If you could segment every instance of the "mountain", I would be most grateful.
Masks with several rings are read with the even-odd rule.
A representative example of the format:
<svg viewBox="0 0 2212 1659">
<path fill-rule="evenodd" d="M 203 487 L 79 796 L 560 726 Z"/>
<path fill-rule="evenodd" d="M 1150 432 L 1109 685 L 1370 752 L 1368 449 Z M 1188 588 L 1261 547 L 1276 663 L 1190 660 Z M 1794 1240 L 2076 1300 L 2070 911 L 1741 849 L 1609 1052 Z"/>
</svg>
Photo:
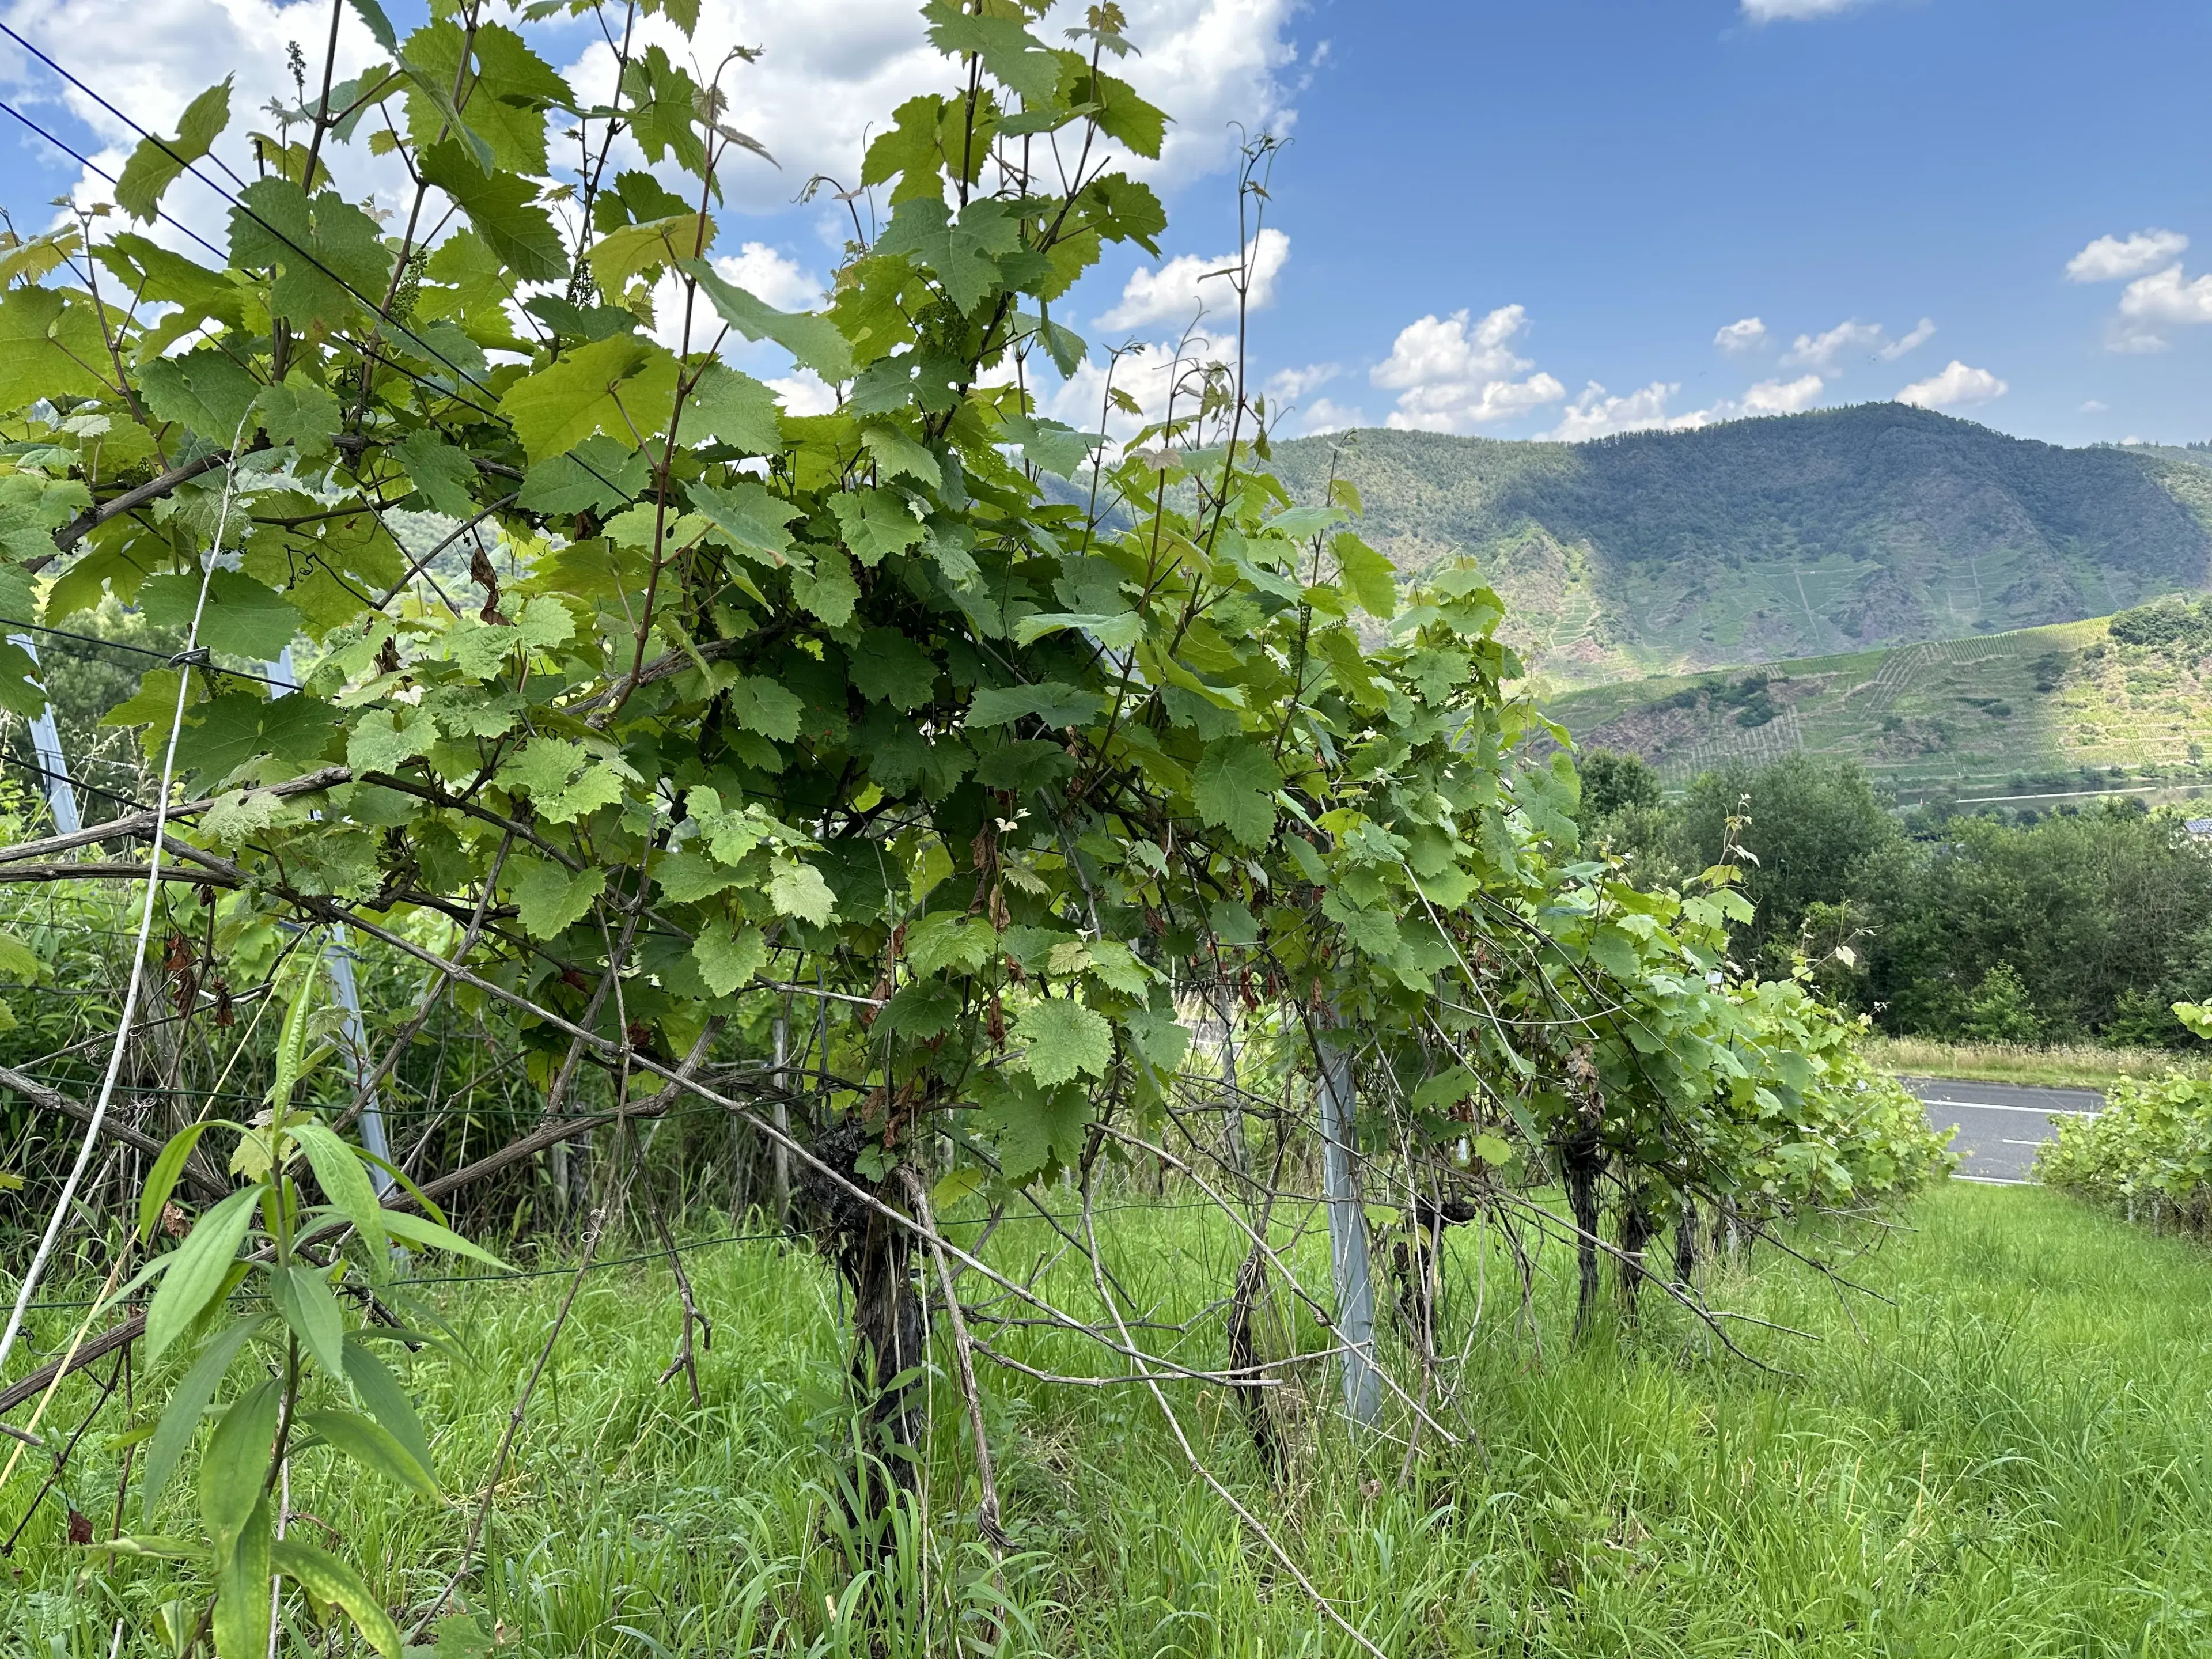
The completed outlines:
<svg viewBox="0 0 2212 1659">
<path fill-rule="evenodd" d="M 2212 586 L 2212 453 L 2049 445 L 1899 404 L 1879 404 L 1568 444 L 1368 429 L 1276 444 L 1273 464 L 1300 501 L 1319 501 L 1333 471 L 1360 489 L 1367 537 L 1407 570 L 1471 553 L 1510 605 L 1507 634 L 1546 683 L 1559 687 L 2004 631 L 2116 612 L 2159 594 Z"/>
<path fill-rule="evenodd" d="M 1965 797 L 2018 795 L 2081 787 L 2090 772 L 2109 782 L 2112 768 L 2187 794 L 2212 781 L 2212 599 L 2189 605 L 2171 599 L 2118 616 L 1988 635 L 1781 663 L 1696 677 L 1660 677 L 1562 693 L 1544 699 L 1544 712 L 1569 728 L 1580 748 L 1638 753 L 1674 784 L 1730 761 L 1758 764 L 1795 751 L 1852 759 L 1905 790 L 1944 787 Z"/>
</svg>

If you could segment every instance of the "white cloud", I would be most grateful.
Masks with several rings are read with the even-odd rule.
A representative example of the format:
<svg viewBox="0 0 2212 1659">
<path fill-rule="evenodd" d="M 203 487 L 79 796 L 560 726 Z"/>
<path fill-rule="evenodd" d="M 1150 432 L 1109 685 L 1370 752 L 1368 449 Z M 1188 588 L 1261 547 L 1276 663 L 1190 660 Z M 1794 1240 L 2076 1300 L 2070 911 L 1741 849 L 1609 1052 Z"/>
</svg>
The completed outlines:
<svg viewBox="0 0 2212 1659">
<path fill-rule="evenodd" d="M 1886 332 L 1881 325 L 1849 319 L 1819 335 L 1798 334 L 1790 349 L 1780 361 L 1784 367 L 1806 366 L 1824 373 L 1837 371 L 1840 357 L 1869 356 L 1887 342 Z"/>
<path fill-rule="evenodd" d="M 1359 428 L 1369 424 L 1362 408 L 1340 405 L 1325 396 L 1297 413 L 1298 435 L 1312 436 Z"/>
<path fill-rule="evenodd" d="M 1541 435 L 1548 440 L 1578 442 L 1614 433 L 1671 426 L 1666 412 L 1667 403 L 1680 389 L 1679 383 L 1656 382 L 1625 396 L 1609 396 L 1602 385 L 1593 380 L 1563 411 L 1559 425 Z"/>
<path fill-rule="evenodd" d="M 1742 15 L 1750 21 L 1761 24 L 1776 21 L 1808 19 L 1839 13 L 1857 3 L 1860 0 L 1741 0 Z"/>
<path fill-rule="evenodd" d="M 2118 306 L 2118 319 L 2109 343 L 2116 350 L 2140 352 L 2162 350 L 2167 342 L 2156 331 L 2161 325 L 2188 326 L 2212 323 L 2212 274 L 2189 280 L 2178 262 L 2162 270 L 2136 279 L 2124 291 Z"/>
<path fill-rule="evenodd" d="M 724 279 L 746 289 L 773 307 L 787 311 L 817 308 L 823 302 L 824 285 L 819 278 L 805 270 L 799 262 L 764 242 L 747 240 L 737 255 L 715 258 L 714 268 Z"/>
<path fill-rule="evenodd" d="M 1679 383 L 1656 382 L 1624 396 L 1609 396 L 1601 384 L 1593 381 L 1565 408 L 1559 425 L 1542 436 L 1565 441 L 1579 441 L 1617 433 L 1641 430 L 1691 431 L 1727 421 L 1799 413 L 1814 405 L 1826 387 L 1820 376 L 1809 374 L 1792 380 L 1770 380 L 1749 386 L 1740 398 L 1722 398 L 1705 407 L 1674 414 L 1668 413 L 1668 404 L 1680 390 Z"/>
<path fill-rule="evenodd" d="M 1534 365 L 1512 349 L 1511 341 L 1526 328 L 1526 308 L 1517 304 L 1495 309 L 1475 323 L 1466 308 L 1440 320 L 1433 313 L 1403 328 L 1396 337 L 1390 356 L 1369 372 L 1372 385 L 1400 392 L 1396 407 L 1385 421 L 1391 428 L 1456 432 L 1523 413 L 1565 397 L 1565 387 L 1547 372 L 1514 379 Z"/>
<path fill-rule="evenodd" d="M 1302 397 L 1307 392 L 1339 378 L 1342 373 L 1341 366 L 1333 362 L 1280 369 L 1267 377 L 1261 389 L 1271 402 L 1287 402 Z"/>
<path fill-rule="evenodd" d="M 761 62 L 732 64 L 722 77 L 730 124 L 763 141 L 781 167 L 737 155 L 721 177 L 728 210 L 762 215 L 787 213 L 799 185 L 816 173 L 856 185 L 864 141 L 906 97 L 954 85 L 957 70 L 927 44 L 915 0 L 703 0 L 697 31 L 687 42 L 662 15 L 639 19 L 636 45 L 661 44 L 678 62 L 712 70 L 736 44 L 763 48 Z M 285 47 L 297 40 L 318 70 L 331 11 L 315 0 L 11 0 L 9 23 L 151 129 L 170 131 L 191 96 L 235 72 L 234 122 L 217 152 L 250 178 L 243 137 L 271 97 L 293 97 Z M 1182 183 L 1227 163 L 1235 155 L 1231 121 L 1283 135 L 1295 124 L 1293 75 L 1305 74 L 1286 35 L 1298 0 L 1123 0 L 1129 37 L 1140 50 L 1115 70 L 1174 118 L 1158 161 L 1132 161 L 1131 168 L 1165 185 Z M 610 92 L 614 56 L 589 21 L 561 18 L 522 30 L 587 102 Z M 78 94 L 61 94 L 51 73 L 19 54 L 9 54 L 0 76 L 33 104 L 62 99 L 106 146 L 94 159 L 117 173 L 136 135 Z M 342 167 L 341 183 L 355 192 L 374 184 L 390 204 L 405 181 L 395 157 L 371 162 L 359 145 Z M 383 58 L 351 8 L 341 8 L 337 73 L 343 80 Z M 220 243 L 225 206 L 188 179 L 170 193 L 185 222 Z M 1083 0 L 1062 0 L 1034 31 L 1059 46 L 1064 27 L 1082 22 Z M 572 161 L 575 147 L 555 138 L 556 166 Z M 634 149 L 618 147 L 617 165 L 639 166 Z M 92 196 L 108 200 L 112 187 L 94 181 Z"/>
<path fill-rule="evenodd" d="M 722 182 L 733 206 L 762 215 L 785 210 L 799 183 L 817 173 L 856 185 L 866 134 L 884 131 L 890 112 L 908 97 L 951 87 L 955 69 L 927 44 L 915 0 L 702 0 L 698 29 L 688 43 L 662 17 L 640 19 L 638 41 L 662 43 L 680 62 L 714 65 L 736 44 L 762 48 L 759 63 L 735 65 L 724 78 L 731 124 L 761 140 L 781 163 L 780 173 L 762 163 L 733 164 Z M 1173 118 L 1158 161 L 1130 159 L 1129 169 L 1165 185 L 1181 184 L 1225 164 L 1234 155 L 1233 120 L 1255 131 L 1289 132 L 1297 118 L 1287 75 L 1298 67 L 1286 33 L 1297 0 L 1124 0 L 1127 36 L 1139 50 L 1115 70 Z M 611 88 L 614 54 L 585 24 L 570 24 L 553 38 L 574 43 L 556 58 L 586 99 L 602 99 Z M 1060 46 L 1064 28 L 1083 22 L 1082 0 L 1063 0 L 1032 30 L 1039 40 Z M 265 0 L 221 0 L 221 4 L 265 3 Z"/>
<path fill-rule="evenodd" d="M 1793 380 L 1771 380 L 1748 387 L 1738 407 L 1741 415 L 1753 416 L 1796 414 L 1812 407 L 1826 387 L 1820 375 L 1809 374 Z"/>
<path fill-rule="evenodd" d="M 1747 353 L 1763 348 L 1769 337 L 1769 331 L 1760 318 L 1754 316 L 1741 319 L 1718 330 L 1714 337 L 1714 344 L 1723 350 L 1734 354 Z"/>
<path fill-rule="evenodd" d="M 1119 304 L 1094 320 L 1099 328 L 1118 331 L 1134 329 L 1156 322 L 1189 323 L 1202 314 L 1233 318 L 1238 303 L 1231 278 L 1238 267 L 1238 256 L 1233 252 L 1210 258 L 1187 254 L 1170 260 L 1156 270 L 1140 267 L 1128 276 Z M 1271 227 L 1261 229 L 1251 247 L 1249 308 L 1263 309 L 1273 301 L 1276 278 L 1288 258 L 1290 240 L 1283 231 Z"/>
<path fill-rule="evenodd" d="M 2191 246 L 2187 235 L 2168 230 L 2154 228 L 2136 232 L 2124 239 L 2107 234 L 2091 242 L 2069 261 L 2064 270 L 2067 280 L 2079 283 L 2112 281 L 2136 276 L 2175 260 Z"/>
<path fill-rule="evenodd" d="M 2008 389 L 2008 383 L 1988 370 L 1969 367 L 1955 358 L 1941 373 L 1906 386 L 1897 393 L 1894 401 L 1931 410 L 1974 404 L 2001 398 Z"/>
<path fill-rule="evenodd" d="M 1894 361 L 1911 352 L 1927 342 L 1937 331 L 1931 319 L 1923 317 L 1915 327 L 1905 336 L 1883 345 L 1877 354 L 1883 362 Z"/>
</svg>

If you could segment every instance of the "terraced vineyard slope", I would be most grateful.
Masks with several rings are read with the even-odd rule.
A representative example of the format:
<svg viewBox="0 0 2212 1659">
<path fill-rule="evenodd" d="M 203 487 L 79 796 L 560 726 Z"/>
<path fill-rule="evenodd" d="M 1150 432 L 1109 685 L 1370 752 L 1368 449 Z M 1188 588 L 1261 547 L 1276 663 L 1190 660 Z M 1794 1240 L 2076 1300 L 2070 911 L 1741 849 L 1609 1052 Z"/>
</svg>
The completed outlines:
<svg viewBox="0 0 2212 1659">
<path fill-rule="evenodd" d="M 2212 599 L 2191 605 L 2171 599 L 2120 616 L 1695 676 L 1656 677 L 1547 698 L 1545 710 L 1574 732 L 1578 744 L 1642 755 L 1673 782 L 1728 762 L 1760 763 L 1792 751 L 1849 757 L 1903 787 L 2021 795 L 2112 786 L 2112 769 L 2125 769 L 2132 787 L 2189 789 L 2212 780 L 2205 762 L 2212 738 Z"/>
<path fill-rule="evenodd" d="M 1365 533 L 1409 570 L 1466 552 L 1484 562 L 1515 619 L 1507 630 L 1541 680 L 1554 688 L 1995 633 L 2113 613 L 2159 594 L 2212 586 L 2212 454 L 2188 450 L 2072 449 L 2015 438 L 1929 411 L 1887 403 L 1570 445 L 1369 429 L 1278 445 L 1274 463 L 1301 500 L 1318 500 L 1332 471 L 1357 484 L 1366 505 Z"/>
</svg>

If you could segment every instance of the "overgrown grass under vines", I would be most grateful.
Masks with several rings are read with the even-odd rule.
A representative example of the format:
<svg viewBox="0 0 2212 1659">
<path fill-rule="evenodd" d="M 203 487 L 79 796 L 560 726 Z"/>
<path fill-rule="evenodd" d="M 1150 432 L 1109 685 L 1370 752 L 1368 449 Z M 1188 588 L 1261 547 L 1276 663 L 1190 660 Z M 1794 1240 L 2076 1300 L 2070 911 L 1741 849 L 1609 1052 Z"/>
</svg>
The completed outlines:
<svg viewBox="0 0 2212 1659">
<path fill-rule="evenodd" d="M 1200 1453 L 1386 1653 L 1876 1655 L 2197 1654 L 2212 1616 L 2212 1334 L 2175 1312 L 2212 1296 L 2212 1258 L 2045 1191 L 1939 1188 L 1850 1270 L 1887 1298 L 1850 1301 L 1776 1252 L 1709 1266 L 1714 1302 L 1806 1332 L 1809 1340 L 1742 1325 L 1741 1340 L 1786 1375 L 1709 1356 L 1697 1329 L 1650 1292 L 1627 1342 L 1568 1343 L 1572 1271 L 1556 1245 L 1540 1260 L 1534 1308 L 1542 1343 L 1517 1339 L 1506 1258 L 1492 1250 L 1475 1326 L 1476 1241 L 1459 1229 L 1446 1334 L 1473 1353 L 1457 1405 L 1478 1437 L 1400 1479 L 1401 1449 L 1380 1439 L 1360 1449 L 1315 1413 L 1334 1396 L 1331 1376 L 1300 1379 L 1288 1479 L 1266 1481 L 1232 1407 L 1170 1389 Z M 840 1521 L 848 1404 L 835 1275 L 791 1263 L 792 1245 L 702 1243 L 688 1258 L 715 1334 L 695 1410 L 679 1382 L 657 1389 L 676 1316 L 665 1264 L 622 1260 L 587 1277 L 496 1498 L 475 1615 L 506 1655 L 939 1654 L 996 1635 L 990 1559 L 976 1537 L 962 1412 L 945 1374 L 932 1375 L 933 1436 L 918 1501 L 872 1559 Z M 1188 1470 L 1141 1390 L 1052 1388 L 986 1364 L 988 1414 L 1013 1543 L 1003 1570 L 1006 1653 L 1237 1656 L 1350 1651 Z M 0 1576 L 0 1652 L 34 1659 L 106 1659 L 120 1615 L 124 1656 L 161 1654 L 161 1608 L 192 1589 L 159 1563 L 102 1568 L 65 1543 L 68 1503 L 108 1530 L 125 1413 L 111 1405 Z M 427 1286 L 474 1358 L 417 1358 L 413 1377 L 450 1491 L 471 1497 L 568 1279 L 557 1270 L 524 1282 Z M 1218 1212 L 1182 1207 L 1171 1185 L 1164 1206 L 1123 1193 L 1101 1218 L 1109 1264 L 1160 1322 L 1183 1321 L 1225 1294 L 1240 1249 Z M 372 1482 L 319 1492 L 314 1458 L 300 1459 L 294 1503 L 338 1530 L 392 1605 L 427 1601 L 451 1568 L 461 1517 Z M 1106 1370 L 1095 1346 L 1031 1330 L 983 1339 L 1042 1369 Z M 1026 1269 L 1056 1243 L 1040 1222 L 1007 1222 L 989 1247 L 994 1261 Z M 80 1376 L 57 1399 L 54 1422 L 72 1428 L 96 1392 Z M 696 1215 L 694 1239 L 744 1230 Z M 287 1654 L 323 1651 L 296 1626 Z M 41 1341 L 67 1339 L 54 1313 Z"/>
</svg>

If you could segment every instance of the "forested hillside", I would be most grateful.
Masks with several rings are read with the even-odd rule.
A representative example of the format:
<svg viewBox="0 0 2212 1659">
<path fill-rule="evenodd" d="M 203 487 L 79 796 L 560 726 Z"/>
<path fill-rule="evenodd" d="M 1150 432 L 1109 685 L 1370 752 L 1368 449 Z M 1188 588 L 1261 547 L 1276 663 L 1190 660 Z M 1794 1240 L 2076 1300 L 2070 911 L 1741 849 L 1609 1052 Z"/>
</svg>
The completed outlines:
<svg viewBox="0 0 2212 1659">
<path fill-rule="evenodd" d="M 1279 445 L 1273 464 L 1304 499 L 1318 500 L 1330 473 L 1350 479 L 1364 497 L 1367 531 L 1406 570 L 1464 552 L 1477 556 L 1510 605 L 1511 635 L 1535 672 L 1557 686 L 1954 638 L 2112 613 L 2158 594 L 2212 583 L 2212 473 L 2192 452 L 2060 448 L 1899 404 L 1879 404 L 1673 433 L 1644 432 L 1575 446 L 1370 429 Z"/>
<path fill-rule="evenodd" d="M 1678 785 L 1711 768 L 1764 763 L 1797 752 L 1849 760 L 1908 793 L 1948 789 L 1963 798 L 2057 791 L 2111 784 L 2123 769 L 2132 788 L 2188 790 L 2212 783 L 2205 745 L 2212 739 L 2212 601 L 2168 598 L 2115 616 L 1999 635 L 1776 663 L 1747 672 L 1656 677 L 1567 692 L 1545 701 L 1546 713 L 1570 728 L 1580 745 L 1635 754 Z"/>
</svg>

